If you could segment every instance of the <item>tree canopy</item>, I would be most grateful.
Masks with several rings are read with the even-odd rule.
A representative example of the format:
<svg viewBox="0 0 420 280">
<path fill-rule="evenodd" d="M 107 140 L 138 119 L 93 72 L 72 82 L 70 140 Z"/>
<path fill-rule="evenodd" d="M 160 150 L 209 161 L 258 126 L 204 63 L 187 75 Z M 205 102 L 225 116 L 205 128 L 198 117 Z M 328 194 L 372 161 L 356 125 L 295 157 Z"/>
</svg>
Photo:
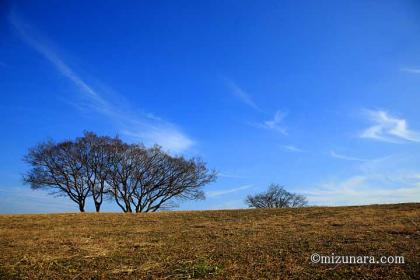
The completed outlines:
<svg viewBox="0 0 420 280">
<path fill-rule="evenodd" d="M 275 184 L 271 184 L 266 192 L 254 195 L 248 195 L 245 201 L 249 207 L 262 208 L 278 208 L 301 207 L 307 205 L 307 199 L 302 195 L 297 194 L 288 192 L 282 186 Z"/>
<path fill-rule="evenodd" d="M 112 199 L 125 212 L 147 212 L 175 207 L 179 201 L 186 199 L 204 199 L 203 186 L 216 180 L 216 171 L 208 169 L 205 163 L 199 158 L 188 159 L 182 156 L 173 156 L 162 150 L 160 146 L 146 147 L 141 144 L 129 144 L 116 137 L 99 136 L 91 132 L 85 132 L 83 136 L 75 139 L 60 142 L 48 141 L 40 144 L 30 149 L 24 160 L 31 168 L 23 178 L 25 183 L 29 184 L 33 189 L 48 189 L 51 193 L 68 197 L 78 205 L 81 212 L 85 211 L 86 199 L 91 196 L 98 213 L 104 198 Z"/>
</svg>

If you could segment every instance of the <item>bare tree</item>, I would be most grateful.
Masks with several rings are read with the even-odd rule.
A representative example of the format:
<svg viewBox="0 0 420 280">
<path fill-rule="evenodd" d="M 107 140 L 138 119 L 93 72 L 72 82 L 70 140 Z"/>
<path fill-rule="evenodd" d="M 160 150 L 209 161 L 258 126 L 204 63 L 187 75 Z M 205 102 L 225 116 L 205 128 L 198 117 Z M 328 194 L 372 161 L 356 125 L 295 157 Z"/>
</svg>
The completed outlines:
<svg viewBox="0 0 420 280">
<path fill-rule="evenodd" d="M 171 157 L 163 153 L 160 149 L 155 147 L 151 152 L 153 158 L 161 158 L 158 162 L 156 172 L 152 172 L 148 178 L 140 195 L 136 194 L 137 202 L 136 211 L 153 212 L 163 208 L 168 208 L 176 206 L 172 199 L 180 200 L 187 199 L 204 199 L 204 194 L 201 187 L 215 180 L 216 176 L 215 171 L 208 171 L 204 163 L 199 159 L 186 159 L 182 157 Z"/>
<path fill-rule="evenodd" d="M 297 194 L 293 194 L 293 196 L 291 200 L 290 201 L 289 207 L 303 207 L 307 205 L 308 203 L 306 197 L 302 195 Z"/>
<path fill-rule="evenodd" d="M 118 206 L 125 212 L 148 212 L 176 206 L 176 202 L 185 199 L 201 199 L 205 197 L 201 187 L 216 180 L 216 172 L 208 170 L 204 162 L 199 159 L 188 159 L 178 156 L 172 156 L 165 152 L 158 146 L 147 148 L 140 144 L 127 144 L 119 139 L 105 136 L 98 136 L 91 132 L 85 132 L 83 136 L 71 141 L 66 141 L 59 143 L 49 142 L 41 144 L 31 149 L 24 159 L 32 168 L 24 177 L 24 182 L 30 184 L 33 189 L 46 188 L 59 195 L 66 195 L 72 200 L 78 203 L 80 211 L 84 212 L 86 197 L 92 196 L 96 211 L 99 212 L 104 198 L 107 197 L 115 201 Z"/>
<path fill-rule="evenodd" d="M 302 195 L 295 194 L 287 191 L 281 186 L 272 183 L 269 187 L 268 191 L 253 196 L 249 194 L 245 201 L 249 207 L 262 208 L 278 208 L 301 207 L 307 205 L 307 199 Z"/>
<path fill-rule="evenodd" d="M 92 132 L 85 132 L 83 137 L 77 138 L 76 141 L 77 145 L 81 147 L 80 150 L 81 154 L 80 155 L 84 179 L 85 182 L 88 186 L 91 192 L 96 212 L 99 212 L 103 201 L 104 195 L 107 190 L 107 184 L 108 169 L 111 162 L 112 154 L 112 147 L 117 143 L 121 143 L 121 140 L 117 138 L 113 138 L 106 136 L 98 136 Z"/>
<path fill-rule="evenodd" d="M 110 148 L 111 158 L 110 163 L 106 171 L 108 173 L 107 182 L 109 189 L 109 195 L 124 212 L 132 212 L 131 201 L 132 194 L 138 183 L 133 176 L 136 165 L 140 163 L 139 157 L 134 157 L 134 151 L 130 149 L 130 145 L 121 142 L 117 142 Z M 142 149 L 138 149 L 137 152 L 142 151 Z"/>
<path fill-rule="evenodd" d="M 110 195 L 124 212 L 153 212 L 161 209 L 170 208 L 176 206 L 175 201 L 185 199 L 201 199 L 205 197 L 201 187 L 208 183 L 213 182 L 216 178 L 216 172 L 208 170 L 204 162 L 198 159 L 186 159 L 182 157 L 175 157 L 168 154 L 162 150 L 158 145 L 151 148 L 146 148 L 142 145 L 129 145 L 121 143 L 116 143 L 113 150 L 113 156 L 112 163 L 108 172 L 109 176 L 107 180 L 110 187 Z"/>
<path fill-rule="evenodd" d="M 80 157 L 81 147 L 75 143 L 70 141 L 66 141 L 59 143 L 48 141 L 37 146 L 29 150 L 28 154 L 24 157 L 24 161 L 30 165 L 31 169 L 23 178 L 25 183 L 30 184 L 32 189 L 38 189 L 45 188 L 50 190 L 52 194 L 68 196 L 73 201 L 78 204 L 80 212 L 84 212 L 86 199 L 90 192 L 90 188 L 85 182 L 83 174 L 83 166 Z"/>
</svg>

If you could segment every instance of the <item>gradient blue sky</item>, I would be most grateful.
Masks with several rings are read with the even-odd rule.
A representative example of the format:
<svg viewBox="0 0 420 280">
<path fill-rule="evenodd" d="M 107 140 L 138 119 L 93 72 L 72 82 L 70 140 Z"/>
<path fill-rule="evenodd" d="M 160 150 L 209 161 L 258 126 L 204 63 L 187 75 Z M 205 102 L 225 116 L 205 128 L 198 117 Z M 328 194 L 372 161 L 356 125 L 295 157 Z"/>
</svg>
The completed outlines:
<svg viewBox="0 0 420 280">
<path fill-rule="evenodd" d="M 172 153 L 201 157 L 221 174 L 217 182 L 206 187 L 207 200 L 183 203 L 181 209 L 245 208 L 243 200 L 247 194 L 262 191 L 272 182 L 285 185 L 287 189 L 307 195 L 311 205 L 344 205 L 420 201 L 420 3 L 416 1 L 250 1 L 231 1 L 3 1 L 0 5 L 0 142 L 0 212 L 53 212 L 76 211 L 77 206 L 65 199 L 58 199 L 39 191 L 32 191 L 22 184 L 21 175 L 28 169 L 21 160 L 28 148 L 48 138 L 59 140 L 76 137 L 85 129 L 108 135 L 119 135 L 128 142 L 158 143 Z M 104 210 L 118 210 L 108 202 Z"/>
</svg>

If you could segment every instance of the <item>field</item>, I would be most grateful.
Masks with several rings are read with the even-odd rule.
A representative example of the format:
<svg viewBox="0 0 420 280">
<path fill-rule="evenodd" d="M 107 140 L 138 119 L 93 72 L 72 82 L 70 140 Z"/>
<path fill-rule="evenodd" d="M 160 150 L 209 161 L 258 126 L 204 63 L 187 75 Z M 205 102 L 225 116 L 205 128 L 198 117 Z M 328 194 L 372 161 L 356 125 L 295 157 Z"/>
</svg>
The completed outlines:
<svg viewBox="0 0 420 280">
<path fill-rule="evenodd" d="M 0 215 L 0 279 L 189 279 L 193 278 L 220 279 L 415 279 L 420 277 L 420 234 L 419 230 L 420 216 L 420 204 L 398 204 L 354 207 L 312 207 L 297 209 L 166 212 L 146 214 L 105 213 L 18 215 Z M 403 256 L 405 264 L 314 264 L 309 260 L 312 253 L 323 255 L 384 256 Z"/>
</svg>

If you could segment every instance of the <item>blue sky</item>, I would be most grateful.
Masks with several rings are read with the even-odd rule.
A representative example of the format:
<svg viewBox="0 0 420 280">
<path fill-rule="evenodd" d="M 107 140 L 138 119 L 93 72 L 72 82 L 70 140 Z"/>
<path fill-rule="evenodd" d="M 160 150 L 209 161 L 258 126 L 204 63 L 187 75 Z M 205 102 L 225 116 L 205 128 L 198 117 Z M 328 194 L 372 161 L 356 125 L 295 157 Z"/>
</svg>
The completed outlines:
<svg viewBox="0 0 420 280">
<path fill-rule="evenodd" d="M 22 184 L 21 175 L 28 169 L 21 160 L 28 148 L 48 138 L 59 140 L 78 136 L 85 130 L 120 137 L 130 142 L 158 143 L 172 153 L 201 157 L 220 174 L 217 182 L 206 187 L 207 200 L 183 203 L 179 209 L 243 208 L 246 194 L 262 191 L 271 183 L 284 184 L 288 190 L 305 194 L 313 205 L 344 205 L 420 201 L 420 4 L 416 1 L 239 1 L 11 1 L 0 4 L 0 128 L 4 135 L 0 139 L 0 212 L 53 212 L 76 211 L 76 206 L 68 200 L 29 190 Z M 118 210 L 110 203 L 104 206 L 107 211 Z"/>
</svg>

